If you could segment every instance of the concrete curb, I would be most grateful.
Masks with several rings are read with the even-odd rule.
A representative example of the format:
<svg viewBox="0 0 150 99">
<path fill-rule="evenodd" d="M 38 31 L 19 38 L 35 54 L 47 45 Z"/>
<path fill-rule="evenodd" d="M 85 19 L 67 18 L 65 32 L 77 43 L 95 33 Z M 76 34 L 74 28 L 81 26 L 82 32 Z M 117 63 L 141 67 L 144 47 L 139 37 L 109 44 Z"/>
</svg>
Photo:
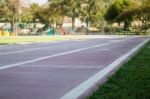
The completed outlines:
<svg viewBox="0 0 150 99">
<path fill-rule="evenodd" d="M 90 95 L 90 94 L 92 91 L 97 89 L 97 85 L 102 84 L 106 81 L 108 77 L 115 73 L 122 65 L 123 64 L 129 60 L 144 46 L 150 39 L 149 37 L 148 39 L 143 42 L 135 47 L 135 48 L 132 49 L 128 52 L 113 62 L 105 68 L 104 69 L 100 71 L 96 74 L 84 82 L 73 89 L 62 97 L 59 99 L 83 99 L 87 96 Z"/>
</svg>

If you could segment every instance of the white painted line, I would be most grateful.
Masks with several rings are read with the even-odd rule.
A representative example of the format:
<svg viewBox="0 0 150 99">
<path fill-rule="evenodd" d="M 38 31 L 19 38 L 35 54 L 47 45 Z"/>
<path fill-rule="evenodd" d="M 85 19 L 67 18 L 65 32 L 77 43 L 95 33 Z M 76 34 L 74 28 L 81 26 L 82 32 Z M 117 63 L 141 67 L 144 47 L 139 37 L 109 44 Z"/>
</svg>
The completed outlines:
<svg viewBox="0 0 150 99">
<path fill-rule="evenodd" d="M 49 47 L 43 47 L 41 48 L 37 48 L 27 49 L 15 51 L 8 52 L 2 53 L 0 53 L 0 55 L 2 55 L 15 54 L 25 52 L 38 50 L 42 49 L 51 48 Z M 52 42 L 42 43 L 41 45 L 53 44 L 62 43 L 62 41 L 61 41 L 57 42 Z M 125 40 L 118 40 L 117 42 L 120 42 Z M 117 41 L 113 40 L 112 42 L 116 42 Z M 63 42 L 67 42 L 65 41 L 63 41 Z M 33 46 L 35 45 L 30 45 Z M 130 39 L 129 37 L 128 39 Z M 127 40 L 127 39 L 126 38 L 126 40 Z M 85 40 L 84 39 L 84 41 L 85 41 Z M 77 40 L 77 42 L 78 42 L 78 41 Z"/>
<path fill-rule="evenodd" d="M 43 45 L 54 44 L 66 42 L 69 42 L 67 41 L 55 41 L 57 42 L 53 41 L 51 42 L 40 42 L 27 44 L 22 45 L 24 44 L 19 44 L 24 46 L 18 46 L 17 44 L 13 44 L 1 45 L 0 48 L 1 49 L 16 48 L 20 48 L 28 46 L 28 47 L 33 46 Z M 8 46 L 8 45 L 12 45 L 13 46 Z"/>
<path fill-rule="evenodd" d="M 0 53 L 0 55 L 4 55 L 13 54 L 25 52 L 38 50 L 42 49 L 51 48 L 49 47 L 44 47 L 40 48 L 36 48 L 23 50 L 16 51 L 3 53 Z"/>
<path fill-rule="evenodd" d="M 23 44 L 20 44 L 20 45 L 23 45 L 23 46 L 19 46 L 17 44 L 19 44 L 18 42 L 17 44 L 6 44 L 6 45 L 0 45 L 0 51 L 1 49 L 8 49 L 8 48 L 22 48 L 27 46 L 29 47 L 29 46 L 37 46 L 37 45 L 48 45 L 48 44 L 57 44 L 57 43 L 64 43 L 64 42 L 69 42 L 69 41 L 76 41 L 76 40 L 51 41 L 51 42 L 33 42 L 34 43 L 24 44 L 24 45 Z M 132 36 L 132 37 L 128 37 L 128 36 L 113 36 L 113 38 L 125 38 L 125 39 L 132 39 L 132 38 L 136 38 L 140 36 Z M 112 36 L 105 36 L 105 37 L 102 36 L 94 36 L 94 38 L 91 37 L 90 39 L 94 39 L 94 38 L 108 38 Z M 86 39 L 83 39 L 83 40 L 88 40 L 87 38 Z M 119 42 L 119 41 L 116 41 L 116 42 Z M 11 45 L 11 46 L 8 46 L 8 45 Z M 127 37 L 128 37 L 128 38 Z M 82 40 L 82 39 L 81 39 Z M 78 40 L 77 40 L 78 41 Z M 120 41 L 121 41 L 121 40 Z"/>
<path fill-rule="evenodd" d="M 27 49 L 21 50 L 8 52 L 2 53 L 0 53 L 0 55 L 2 55 L 15 54 L 25 52 L 38 50 L 50 48 L 50 46 L 48 47 L 37 48 Z M 41 45 L 54 44 L 58 43 L 60 42 L 55 42 L 53 43 L 45 43 Z M 65 42 L 65 41 L 64 40 L 64 42 Z M 81 41 L 81 43 L 82 43 L 82 42 Z"/>
<path fill-rule="evenodd" d="M 100 49 L 100 51 L 109 51 L 113 49 L 106 48 L 104 49 Z"/>
<path fill-rule="evenodd" d="M 21 65 L 22 65 L 35 62 L 50 58 L 52 58 L 60 56 L 69 54 L 78 52 L 83 51 L 89 49 L 96 48 L 108 45 L 113 43 L 114 42 L 110 42 L 102 44 L 98 45 L 95 45 L 88 47 L 74 50 L 70 51 L 57 54 L 43 57 L 31 60 L 18 63 L 4 66 L 0 66 L 0 70 L 9 68 L 14 67 Z"/>
<path fill-rule="evenodd" d="M 40 48 L 35 48 L 22 50 L 14 51 L 2 53 L 0 53 L 0 55 L 4 55 L 13 54 L 25 52 L 38 50 L 42 49 L 51 48 L 49 47 L 44 47 Z M 43 45 L 52 44 L 56 44 L 56 42 L 52 42 L 54 43 L 45 43 L 40 45 Z M 33 45 L 32 45 L 30 46 L 35 46 Z M 57 43 L 59 43 L 58 41 Z"/>
<path fill-rule="evenodd" d="M 70 51 L 57 54 L 43 57 L 31 60 L 18 63 L 9 65 L 1 66 L 0 65 L 0 69 L 5 69 L 18 66 L 18 65 L 22 65 L 35 62 L 50 58 L 56 57 L 64 55 L 78 52 L 83 51 L 89 49 L 96 48 L 108 45 L 114 43 L 114 41 L 112 41 L 110 42 L 98 45 L 94 45 L 89 47 L 79 49 Z M 25 51 L 20 51 L 20 52 L 24 52 L 28 50 L 23 50 Z M 128 38 L 123 41 L 130 39 L 132 38 Z M 27 51 L 31 50 L 30 51 L 35 49 L 30 49 Z M 19 50 L 18 52 L 14 52 L 15 53 L 19 53 Z M 122 41 L 123 40 L 119 41 L 122 42 Z M 13 53 L 13 52 L 9 52 L 12 53 Z M 10 53 L 5 53 L 8 54 Z"/>
<path fill-rule="evenodd" d="M 57 66 L 59 65 L 54 65 L 49 67 L 52 68 L 65 69 L 63 68 L 68 69 L 99 69 L 103 68 L 103 65 L 99 66 L 100 65 L 96 66 L 95 65 L 93 66 L 78 65 L 76 66 L 65 65 Z M 46 64 L 41 65 L 43 66 L 39 65 L 35 65 L 37 66 L 34 65 L 28 65 L 25 67 L 33 67 L 34 68 L 35 67 L 36 69 L 36 66 L 40 67 L 40 68 L 44 68 L 42 67 L 46 68 L 50 66 L 48 64 L 44 65 Z"/>
<path fill-rule="evenodd" d="M 82 95 L 89 89 L 93 86 L 99 81 L 103 79 L 105 77 L 112 71 L 116 68 L 118 67 L 123 63 L 129 58 L 131 58 L 131 56 L 139 50 L 142 46 L 150 40 L 148 39 L 146 40 L 131 50 L 127 53 L 122 56 L 115 61 L 113 62 L 105 68 L 102 70 L 101 70 L 96 74 L 84 82 L 73 89 L 62 97 L 59 99 L 77 99 Z"/>
</svg>

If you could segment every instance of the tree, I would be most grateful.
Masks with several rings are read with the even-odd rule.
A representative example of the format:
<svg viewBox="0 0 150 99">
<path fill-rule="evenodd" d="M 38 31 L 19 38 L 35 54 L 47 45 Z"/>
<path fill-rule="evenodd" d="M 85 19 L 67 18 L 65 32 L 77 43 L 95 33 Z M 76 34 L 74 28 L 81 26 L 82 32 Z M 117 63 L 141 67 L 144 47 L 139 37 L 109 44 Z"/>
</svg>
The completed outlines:
<svg viewBox="0 0 150 99">
<path fill-rule="evenodd" d="M 68 14 L 69 12 L 72 18 L 72 30 L 76 29 L 75 28 L 75 18 L 79 16 L 79 14 L 81 7 L 83 1 L 81 0 L 67 0 L 66 5 L 67 3 L 68 9 Z"/>
<path fill-rule="evenodd" d="M 124 30 L 128 30 L 129 26 L 131 25 L 132 19 L 128 17 L 129 18 L 124 18 L 126 17 L 121 15 L 124 15 L 121 13 L 124 13 L 126 9 L 129 9 L 133 3 L 131 0 L 116 0 L 108 9 L 105 15 L 104 14 L 105 20 L 106 20 L 111 23 L 116 22 L 118 22 L 119 26 L 121 22 L 124 22 Z"/>
<path fill-rule="evenodd" d="M 81 20 L 86 23 L 87 27 L 89 26 L 89 23 L 96 23 L 94 22 L 99 23 L 103 18 L 103 14 L 104 10 L 103 6 L 100 6 L 104 3 L 100 0 L 85 0 L 81 8 L 82 12 L 81 10 Z"/>
<path fill-rule="evenodd" d="M 50 11 L 54 14 L 51 15 L 51 18 L 53 16 L 58 17 L 59 15 L 59 19 L 60 18 L 63 20 L 64 18 L 64 16 L 70 16 L 72 19 L 72 30 L 76 29 L 75 28 L 75 18 L 79 16 L 79 11 L 81 7 L 81 5 L 83 1 L 81 0 L 49 0 L 50 6 L 51 6 L 50 9 L 51 7 Z M 54 13 L 52 12 L 55 11 Z M 61 16 L 62 16 L 62 18 L 60 17 Z"/>
<path fill-rule="evenodd" d="M 148 0 L 146 2 L 146 0 L 142 2 L 141 5 L 135 4 L 131 6 L 133 7 L 130 7 L 122 12 L 119 16 L 118 15 L 116 19 L 119 21 L 122 21 L 127 22 L 127 21 L 131 23 L 129 23 L 125 23 L 125 28 L 127 24 L 127 26 L 128 26 L 132 23 L 130 22 L 135 22 L 137 23 L 138 21 L 138 24 L 135 24 L 136 29 L 134 29 L 138 32 L 143 31 L 141 30 L 145 30 L 145 34 L 146 32 L 146 31 L 149 27 L 150 29 L 150 2 L 148 2 Z"/>
<path fill-rule="evenodd" d="M 146 2 L 148 3 L 143 3 L 140 8 L 139 13 L 136 14 L 141 22 L 142 22 L 141 29 L 141 30 L 145 30 L 145 33 L 147 33 L 147 31 L 150 27 L 150 2 Z M 149 0 L 147 0 L 147 1 L 148 1 Z"/>
<path fill-rule="evenodd" d="M 105 15 L 106 16 L 104 16 L 107 21 L 115 21 L 118 15 L 122 13 L 123 11 L 123 10 L 127 9 L 131 4 L 132 6 L 132 2 L 129 0 L 116 0 L 115 3 L 112 4 L 108 9 Z"/>
<path fill-rule="evenodd" d="M 0 12 L 1 11 L 2 12 L 0 17 L 3 18 L 5 17 L 4 21 L 6 22 L 7 21 L 11 23 L 11 28 L 12 28 L 14 32 L 16 32 L 16 28 L 15 24 L 18 20 L 19 11 L 20 7 L 20 1 L 18 0 L 3 0 L 3 1 L 0 6 L 1 6 Z"/>
<path fill-rule="evenodd" d="M 7 3 L 8 8 L 9 12 L 8 15 L 9 13 L 11 18 L 12 16 L 11 22 L 11 26 L 14 30 L 14 32 L 16 32 L 16 28 L 15 23 L 17 22 L 19 13 L 20 5 L 20 1 L 18 0 L 8 0 Z"/>
<path fill-rule="evenodd" d="M 0 21 L 5 21 L 5 18 L 4 18 L 6 14 L 6 7 L 5 2 L 1 0 L 0 3 L 0 10 L 1 14 L 0 12 L 0 18 L 1 20 Z"/>
<path fill-rule="evenodd" d="M 49 5 L 49 7 L 51 22 L 54 24 L 56 24 L 56 28 L 61 28 L 63 24 L 64 19 L 68 12 L 69 8 L 67 4 L 67 0 L 53 0 L 55 1 L 52 0 Z"/>
<path fill-rule="evenodd" d="M 61 28 L 63 24 L 63 21 L 65 17 L 65 15 L 67 15 L 68 10 L 68 6 L 66 2 L 68 1 L 66 0 L 49 0 L 49 4 L 44 6 L 45 7 L 34 5 L 33 4 L 31 8 L 33 9 L 32 12 L 34 12 L 34 16 L 40 20 L 40 22 L 44 23 L 46 28 L 49 27 Z"/>
</svg>

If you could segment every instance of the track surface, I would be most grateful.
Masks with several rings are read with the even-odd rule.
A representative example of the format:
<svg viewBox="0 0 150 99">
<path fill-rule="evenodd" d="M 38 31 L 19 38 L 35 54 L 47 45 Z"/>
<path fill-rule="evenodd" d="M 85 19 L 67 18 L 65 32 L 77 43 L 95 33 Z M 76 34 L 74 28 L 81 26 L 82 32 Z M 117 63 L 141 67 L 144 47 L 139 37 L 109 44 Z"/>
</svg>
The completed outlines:
<svg viewBox="0 0 150 99">
<path fill-rule="evenodd" d="M 111 63 L 129 51 L 142 42 L 148 38 L 144 37 L 129 37 L 109 36 L 103 37 L 105 36 L 99 36 L 99 38 L 82 40 L 78 40 L 62 42 L 50 43 L 42 43 L 22 45 L 21 44 L 0 46 L 0 99 L 58 99 L 63 96 L 71 90 L 88 79 L 102 69 L 106 67 Z"/>
</svg>

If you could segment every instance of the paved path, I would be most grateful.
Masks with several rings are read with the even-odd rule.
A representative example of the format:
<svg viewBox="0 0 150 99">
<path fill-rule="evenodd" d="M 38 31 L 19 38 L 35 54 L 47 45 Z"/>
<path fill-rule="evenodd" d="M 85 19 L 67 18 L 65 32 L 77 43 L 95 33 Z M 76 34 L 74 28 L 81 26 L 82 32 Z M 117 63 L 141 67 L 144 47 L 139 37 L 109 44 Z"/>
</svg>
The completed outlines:
<svg viewBox="0 0 150 99">
<path fill-rule="evenodd" d="M 21 44 L 0 46 L 0 99 L 58 99 L 60 98 L 69 92 L 74 88 L 88 79 L 98 72 L 106 67 L 111 63 L 135 47 L 142 42 L 148 38 L 144 37 L 127 37 L 109 36 L 105 37 L 103 36 L 98 38 L 85 40 L 79 40 L 60 42 L 30 44 L 24 45 Z"/>
</svg>

